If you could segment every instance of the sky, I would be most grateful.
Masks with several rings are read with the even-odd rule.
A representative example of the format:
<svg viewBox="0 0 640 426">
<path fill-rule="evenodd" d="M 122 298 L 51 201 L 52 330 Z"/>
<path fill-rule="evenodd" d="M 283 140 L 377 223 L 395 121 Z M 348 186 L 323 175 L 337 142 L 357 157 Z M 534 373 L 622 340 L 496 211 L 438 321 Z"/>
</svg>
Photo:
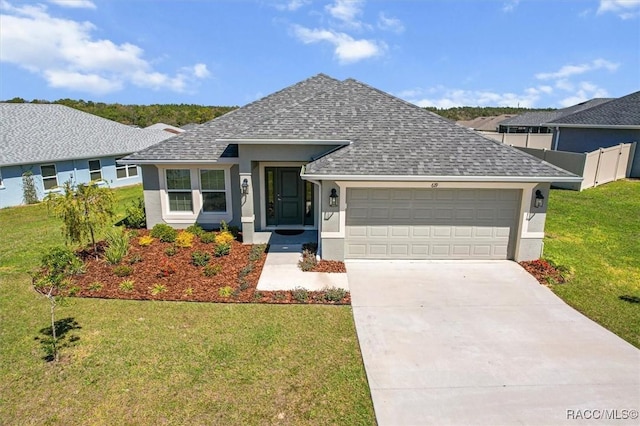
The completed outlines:
<svg viewBox="0 0 640 426">
<path fill-rule="evenodd" d="M 619 97 L 640 90 L 640 0 L 197 0 L 0 0 L 0 99 L 54 100 L 67 98 L 98 102 L 130 104 L 158 104 L 243 105 L 321 72 L 338 79 L 353 78 L 418 105 L 445 108 L 460 106 L 515 106 L 537 108 L 560 108 L 598 97 Z"/>
</svg>

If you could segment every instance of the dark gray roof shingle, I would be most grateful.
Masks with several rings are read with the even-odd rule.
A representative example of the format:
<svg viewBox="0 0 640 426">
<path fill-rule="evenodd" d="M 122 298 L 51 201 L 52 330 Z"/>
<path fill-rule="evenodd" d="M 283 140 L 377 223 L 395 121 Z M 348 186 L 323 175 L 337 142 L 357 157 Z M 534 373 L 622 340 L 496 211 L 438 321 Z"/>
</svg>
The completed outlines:
<svg viewBox="0 0 640 426">
<path fill-rule="evenodd" d="M 324 75 L 318 75 L 211 121 L 191 131 L 129 157 L 132 161 L 141 159 L 147 161 L 218 159 L 226 146 L 234 140 L 267 139 L 348 140 L 352 143 L 308 164 L 305 172 L 310 175 L 348 175 L 357 176 L 386 175 L 390 176 L 493 177 L 570 178 L 574 175 L 506 145 L 488 139 L 472 130 L 461 127 L 419 107 L 352 79 L 340 82 Z"/>
<path fill-rule="evenodd" d="M 613 98 L 596 98 L 565 108 L 552 111 L 539 111 L 529 112 L 510 118 L 500 123 L 501 126 L 526 127 L 536 127 L 541 126 L 544 124 L 579 111 L 585 110 L 610 101 Z"/>
<path fill-rule="evenodd" d="M 549 123 L 555 125 L 562 124 L 583 125 L 596 126 L 600 125 L 605 126 L 619 126 L 623 127 L 630 126 L 640 126 L 640 91 L 621 97 L 596 106 L 554 119 Z"/>
<path fill-rule="evenodd" d="M 0 165 L 27 164 L 75 159 L 122 155 L 146 148 L 154 144 L 170 138 L 172 134 L 161 130 L 141 129 L 132 127 L 58 104 L 4 103 L 0 104 Z"/>
</svg>

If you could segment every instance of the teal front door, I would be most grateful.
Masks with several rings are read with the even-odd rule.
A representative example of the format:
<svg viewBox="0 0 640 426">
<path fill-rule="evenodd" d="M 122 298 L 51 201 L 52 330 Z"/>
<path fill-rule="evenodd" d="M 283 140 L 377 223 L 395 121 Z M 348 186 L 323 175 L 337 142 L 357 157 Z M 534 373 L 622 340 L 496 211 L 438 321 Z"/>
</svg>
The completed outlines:
<svg viewBox="0 0 640 426">
<path fill-rule="evenodd" d="M 313 225 L 313 184 L 304 181 L 299 177 L 300 169 L 292 167 L 267 167 L 265 170 L 266 192 L 265 196 L 266 204 L 266 217 L 268 226 L 284 226 L 288 225 L 292 226 Z"/>
</svg>

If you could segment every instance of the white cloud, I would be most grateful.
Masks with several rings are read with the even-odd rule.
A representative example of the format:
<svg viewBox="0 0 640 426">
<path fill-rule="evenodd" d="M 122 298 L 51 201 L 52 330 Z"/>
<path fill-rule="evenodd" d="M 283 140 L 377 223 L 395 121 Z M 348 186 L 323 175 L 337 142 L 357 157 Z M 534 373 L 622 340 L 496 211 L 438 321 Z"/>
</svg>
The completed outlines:
<svg viewBox="0 0 640 426">
<path fill-rule="evenodd" d="M 304 6 L 310 3 L 310 0 L 292 0 L 285 2 L 276 4 L 275 6 L 278 10 L 295 11 Z"/>
<path fill-rule="evenodd" d="M 335 0 L 333 4 L 326 5 L 325 8 L 332 17 L 346 24 L 357 26 L 361 23 L 355 19 L 362 13 L 363 0 Z"/>
<path fill-rule="evenodd" d="M 600 4 L 597 13 L 601 14 L 609 12 L 616 14 L 623 19 L 631 19 L 640 16 L 640 0 L 600 0 Z"/>
<path fill-rule="evenodd" d="M 503 5 L 502 11 L 506 13 L 512 12 L 518 5 L 520 1 L 521 0 L 507 0 Z"/>
<path fill-rule="evenodd" d="M 398 33 L 404 32 L 405 28 L 401 20 L 391 17 L 387 17 L 382 11 L 378 18 L 378 28 L 383 30 L 392 31 Z"/>
<path fill-rule="evenodd" d="M 594 84 L 590 82 L 581 82 L 578 86 L 576 91 L 570 96 L 562 99 L 558 102 L 562 107 L 566 107 L 574 105 L 595 98 L 600 98 L 607 97 L 608 93 L 605 89 L 601 88 Z"/>
<path fill-rule="evenodd" d="M 384 43 L 373 40 L 368 40 L 364 39 L 356 40 L 347 34 L 324 29 L 310 29 L 294 24 L 293 29 L 295 36 L 304 43 L 309 44 L 321 42 L 327 42 L 333 45 L 335 49 L 334 52 L 340 63 L 350 63 L 357 62 L 361 60 L 381 55 L 385 52 L 387 47 Z"/>
<path fill-rule="evenodd" d="M 121 90 L 126 83 L 157 89 L 167 89 L 180 92 L 187 91 L 200 79 L 208 77 L 209 72 L 204 64 L 198 64 L 181 70 L 172 76 L 155 71 L 150 62 L 143 58 L 144 51 L 139 47 L 130 43 L 116 44 L 112 41 L 95 39 L 92 34 L 97 28 L 90 22 L 81 22 L 51 16 L 43 5 L 15 7 L 6 2 L 2 2 L 2 25 L 0 29 L 0 61 L 14 64 L 42 76 L 50 86 L 100 94 Z"/>
<path fill-rule="evenodd" d="M 536 78 L 542 80 L 548 80 L 565 79 L 572 76 L 586 73 L 594 70 L 605 69 L 611 72 L 616 71 L 620 64 L 611 62 L 604 59 L 596 59 L 591 62 L 578 65 L 565 65 L 555 72 L 543 73 L 539 73 L 535 75 Z"/>
<path fill-rule="evenodd" d="M 540 93 L 548 90 L 548 86 L 543 86 L 536 88 L 527 88 L 522 94 L 510 93 L 499 93 L 491 91 L 480 91 L 474 90 L 452 89 L 438 86 L 427 89 L 412 89 L 402 92 L 398 95 L 404 99 L 419 106 L 424 107 L 450 108 L 464 106 L 507 106 L 534 107 L 540 97 Z M 412 96 L 404 96 L 408 94 Z"/>
<path fill-rule="evenodd" d="M 79 8 L 96 9 L 96 5 L 92 1 L 88 0 L 49 0 L 50 3 L 63 7 L 72 8 Z"/>
</svg>

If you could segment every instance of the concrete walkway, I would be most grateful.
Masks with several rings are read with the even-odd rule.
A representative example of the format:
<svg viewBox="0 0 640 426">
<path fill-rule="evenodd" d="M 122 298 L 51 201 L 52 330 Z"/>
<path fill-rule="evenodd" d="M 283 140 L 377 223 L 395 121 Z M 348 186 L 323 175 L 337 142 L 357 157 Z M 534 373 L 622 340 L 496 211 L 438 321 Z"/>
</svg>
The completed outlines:
<svg viewBox="0 0 640 426">
<path fill-rule="evenodd" d="M 317 231 L 306 231 L 302 234 L 292 236 L 280 235 L 273 233 L 263 233 L 260 237 L 264 242 L 269 244 L 269 251 L 260 277 L 256 289 L 260 291 L 292 290 L 297 287 L 301 287 L 311 291 L 317 291 L 333 287 L 349 290 L 347 274 L 341 273 L 303 272 L 298 266 L 298 262 L 301 258 L 303 244 L 317 239 Z"/>
<path fill-rule="evenodd" d="M 377 418 L 380 425 L 431 425 L 592 424 L 640 424 L 636 416 L 640 407 L 640 351 L 571 308 L 516 264 L 508 261 L 471 262 L 365 262 L 347 261 L 347 268 L 355 322 Z"/>
</svg>

